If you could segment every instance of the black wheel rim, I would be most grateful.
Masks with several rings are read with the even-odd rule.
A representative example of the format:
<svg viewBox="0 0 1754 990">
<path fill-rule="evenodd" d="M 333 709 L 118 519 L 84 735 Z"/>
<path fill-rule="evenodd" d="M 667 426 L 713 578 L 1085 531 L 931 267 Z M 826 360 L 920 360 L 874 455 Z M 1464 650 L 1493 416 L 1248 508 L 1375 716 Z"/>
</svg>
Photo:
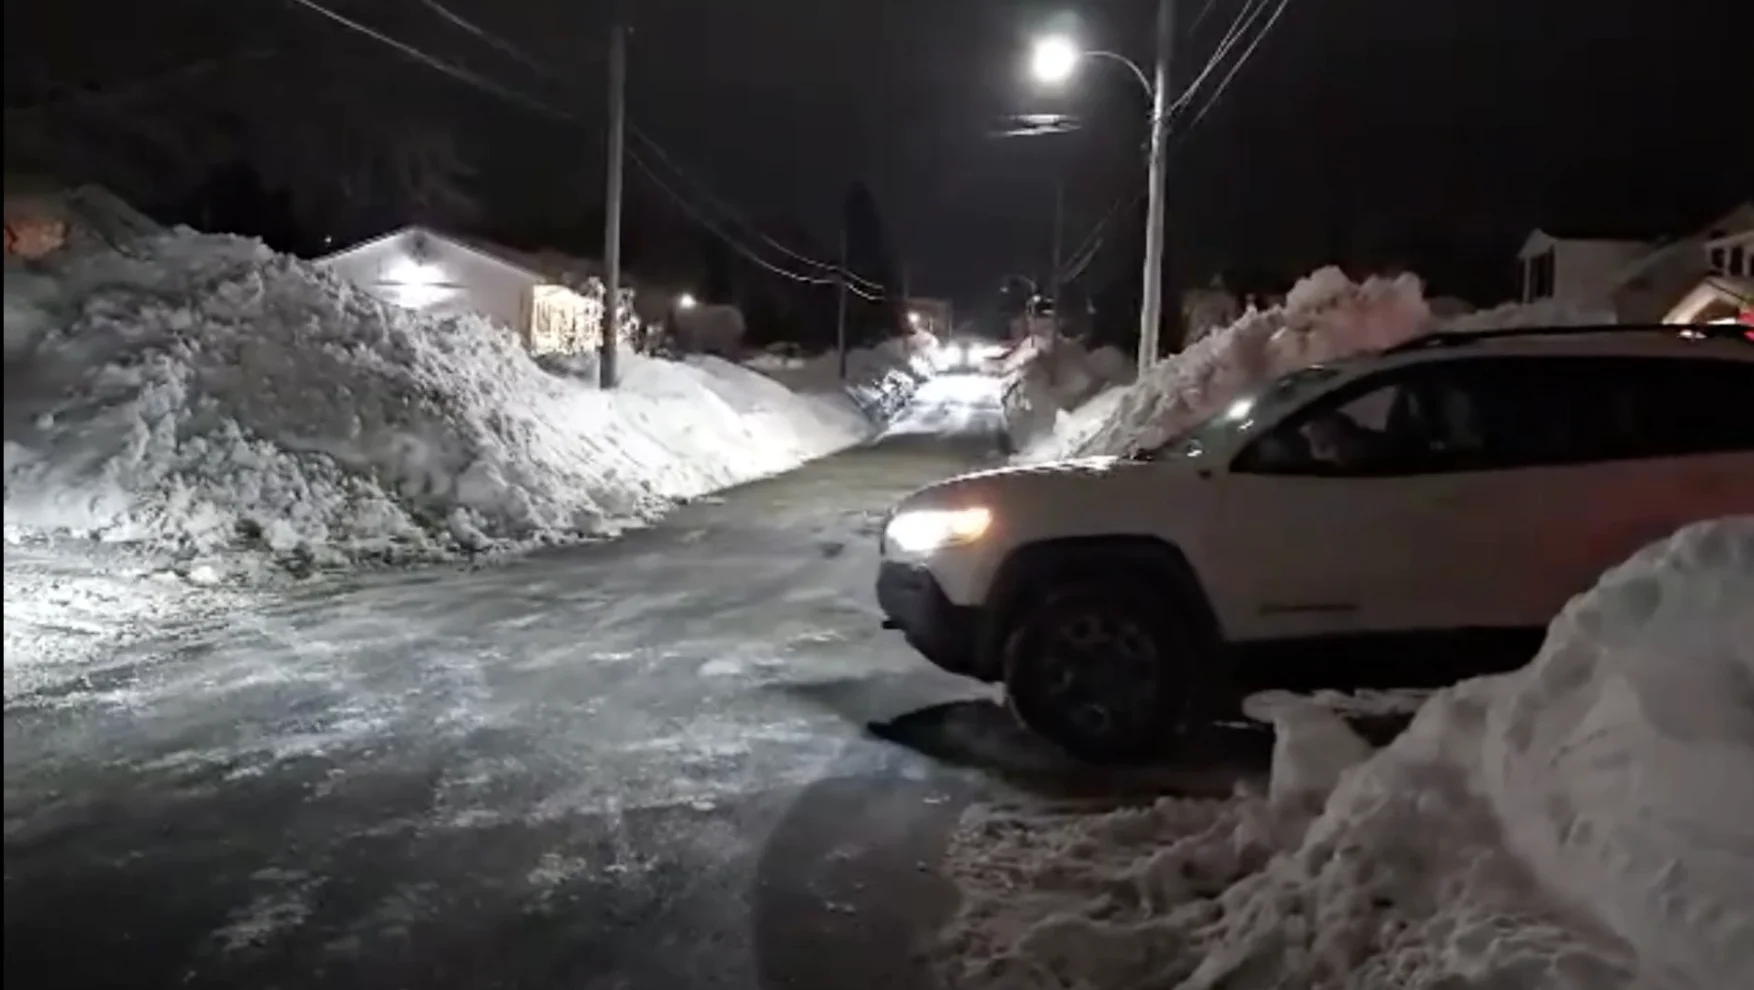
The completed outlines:
<svg viewBox="0 0 1754 990">
<path fill-rule="evenodd" d="M 1044 630 L 1039 657 L 1039 685 L 1044 703 L 1061 730 L 1075 738 L 1097 744 L 1122 743 L 1154 735 L 1166 713 L 1162 698 L 1164 659 L 1156 639 L 1145 624 L 1124 613 L 1093 607 L 1069 613 Z"/>
</svg>

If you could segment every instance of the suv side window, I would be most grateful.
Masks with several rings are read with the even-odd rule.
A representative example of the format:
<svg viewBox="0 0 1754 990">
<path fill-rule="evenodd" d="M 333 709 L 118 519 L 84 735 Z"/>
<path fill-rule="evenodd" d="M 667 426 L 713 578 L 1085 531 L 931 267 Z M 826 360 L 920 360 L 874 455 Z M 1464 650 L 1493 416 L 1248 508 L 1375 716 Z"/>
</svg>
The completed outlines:
<svg viewBox="0 0 1754 990">
<path fill-rule="evenodd" d="M 1622 377 L 1631 408 L 1633 430 L 1625 457 L 1667 457 L 1738 451 L 1754 453 L 1754 362 L 1698 358 L 1628 361 Z"/>
<path fill-rule="evenodd" d="M 1481 446 L 1483 439 L 1475 405 L 1464 392 L 1448 386 L 1426 366 L 1387 371 L 1369 377 L 1309 404 L 1248 445 L 1233 462 L 1232 470 L 1242 473 L 1324 476 L 1396 476 L 1442 470 L 1442 464 Z"/>
<path fill-rule="evenodd" d="M 1239 454 L 1232 467 L 1237 472 L 1343 476 L 1382 476 L 1599 462 L 1754 449 L 1754 418 L 1737 414 L 1754 394 L 1754 364 L 1718 359 L 1563 356 L 1501 356 L 1440 361 L 1383 373 L 1316 403 L 1281 423 Z M 1382 406 L 1389 412 L 1373 421 L 1369 410 Z"/>
</svg>

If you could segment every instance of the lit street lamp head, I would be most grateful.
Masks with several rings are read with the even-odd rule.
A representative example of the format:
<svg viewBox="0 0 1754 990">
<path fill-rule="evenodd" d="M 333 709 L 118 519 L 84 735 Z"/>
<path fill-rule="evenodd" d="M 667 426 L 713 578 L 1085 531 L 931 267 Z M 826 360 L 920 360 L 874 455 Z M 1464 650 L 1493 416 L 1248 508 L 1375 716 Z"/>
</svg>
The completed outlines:
<svg viewBox="0 0 1754 990">
<path fill-rule="evenodd" d="M 676 302 L 677 308 L 684 310 L 689 310 L 694 308 L 697 304 L 696 298 L 690 293 L 684 292 L 677 297 Z"/>
<path fill-rule="evenodd" d="M 1054 85 L 1063 83 L 1069 79 L 1076 69 L 1081 56 L 1081 50 L 1068 37 L 1055 35 L 1039 39 L 1035 44 L 1031 54 L 1030 69 L 1035 79 L 1045 84 Z"/>
</svg>

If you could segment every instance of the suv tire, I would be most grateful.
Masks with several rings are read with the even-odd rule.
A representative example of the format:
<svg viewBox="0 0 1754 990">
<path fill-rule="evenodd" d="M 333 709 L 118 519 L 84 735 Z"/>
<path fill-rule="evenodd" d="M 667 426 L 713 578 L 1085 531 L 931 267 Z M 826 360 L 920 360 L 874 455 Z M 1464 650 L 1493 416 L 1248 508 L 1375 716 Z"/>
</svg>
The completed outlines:
<svg viewBox="0 0 1754 990">
<path fill-rule="evenodd" d="M 1165 600 L 1163 583 L 1143 574 L 1110 576 L 1061 586 L 1025 605 L 1021 619 L 1004 640 L 1004 677 L 1010 709 L 1020 722 L 1075 757 L 1093 763 L 1138 763 L 1165 755 L 1199 708 L 1198 672 L 1207 666 L 1203 642 L 1180 608 Z"/>
</svg>

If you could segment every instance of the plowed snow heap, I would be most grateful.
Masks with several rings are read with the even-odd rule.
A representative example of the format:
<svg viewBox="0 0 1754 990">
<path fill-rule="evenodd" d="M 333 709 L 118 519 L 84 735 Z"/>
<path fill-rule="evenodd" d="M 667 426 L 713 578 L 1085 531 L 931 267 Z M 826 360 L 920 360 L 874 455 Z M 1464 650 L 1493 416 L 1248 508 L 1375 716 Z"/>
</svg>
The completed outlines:
<svg viewBox="0 0 1754 990">
<path fill-rule="evenodd" d="M 296 259 L 276 255 L 254 241 L 180 231 L 135 242 L 127 252 L 79 251 L 44 268 L 7 267 L 5 289 L 6 370 L 5 511 L 8 539 L 54 531 L 195 554 L 243 545 L 308 562 L 419 557 L 577 537 L 653 516 L 672 501 L 787 468 L 860 439 L 868 425 L 848 406 L 800 396 L 726 361 L 627 360 L 623 387 L 611 393 L 536 366 L 509 331 L 474 317 L 427 317 L 397 309 Z"/>
<path fill-rule="evenodd" d="M 1296 282 L 1282 305 L 1248 313 L 1153 366 L 1132 385 L 1110 391 L 1061 419 L 1051 435 L 1024 452 L 1029 461 L 1073 456 L 1123 453 L 1131 449 L 1155 446 L 1197 424 L 1229 403 L 1240 393 L 1301 367 L 1392 347 L 1434 329 L 1473 331 L 1516 326 L 1612 323 L 1615 316 L 1605 309 L 1552 304 L 1509 305 L 1442 321 L 1434 319 L 1417 276 L 1373 277 L 1355 283 L 1337 267 L 1325 267 Z"/>
</svg>

